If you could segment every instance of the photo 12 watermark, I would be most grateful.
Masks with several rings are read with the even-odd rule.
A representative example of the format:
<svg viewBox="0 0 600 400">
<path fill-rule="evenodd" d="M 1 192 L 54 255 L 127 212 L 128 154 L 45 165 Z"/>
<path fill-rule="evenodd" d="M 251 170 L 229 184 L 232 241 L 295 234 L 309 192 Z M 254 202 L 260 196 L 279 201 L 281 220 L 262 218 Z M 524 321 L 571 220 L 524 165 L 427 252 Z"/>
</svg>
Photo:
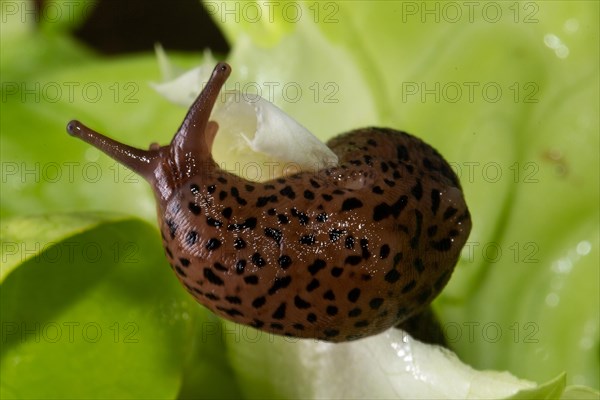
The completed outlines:
<svg viewBox="0 0 600 400">
<path fill-rule="evenodd" d="M 540 182 L 538 172 L 539 174 L 540 167 L 538 163 L 531 161 L 520 162 L 516 161 L 511 163 L 492 161 L 481 162 L 479 161 L 449 161 L 448 163 L 454 172 L 462 182 L 475 183 L 488 183 L 509 182 L 517 184 L 536 184 Z"/>
<path fill-rule="evenodd" d="M 107 166 L 98 162 L 79 162 L 75 161 L 55 162 L 15 162 L 8 161 L 0 163 L 0 182 L 3 184 L 29 184 L 48 183 L 52 184 L 61 183 L 73 183 L 77 182 L 96 183 L 104 179 L 114 183 L 137 184 L 143 180 L 131 170 L 115 162 Z"/>
<path fill-rule="evenodd" d="M 405 23 L 417 22 L 424 23 L 445 23 L 449 24 L 460 23 L 480 23 L 495 24 L 501 21 L 509 21 L 516 24 L 538 24 L 539 4 L 532 1 L 521 2 L 517 1 L 400 1 L 399 5 L 401 9 L 400 22 Z"/>
<path fill-rule="evenodd" d="M 140 88 L 138 83 L 130 81 L 122 82 L 118 81 L 108 82 L 101 82 L 89 81 L 85 82 L 71 81 L 49 81 L 45 82 L 33 81 L 7 81 L 2 83 L 2 89 L 1 102 L 42 103 L 40 102 L 53 103 L 63 102 L 66 103 L 75 103 L 79 102 L 90 103 L 99 103 L 101 100 L 109 102 L 131 104 L 139 103 L 138 95 Z"/>
<path fill-rule="evenodd" d="M 418 102 L 425 103 L 429 102 L 436 103 L 487 103 L 492 104 L 497 103 L 503 100 L 515 103 L 535 104 L 539 102 L 538 96 L 540 89 L 538 83 L 533 81 L 504 83 L 492 81 L 481 82 L 475 81 L 406 81 L 401 83 L 401 98 L 403 103 L 414 102 Z"/>
<path fill-rule="evenodd" d="M 39 343 L 52 344 L 97 343 L 101 341 L 109 341 L 114 343 L 135 344 L 140 343 L 140 328 L 138 324 L 130 321 L 126 322 L 112 322 L 112 323 L 89 321 L 84 322 L 74 321 L 67 321 L 57 322 L 51 321 L 45 322 L 17 321 L 3 321 L 1 325 L 1 339 L 3 344 L 12 341 L 17 341 L 21 343 L 32 342 Z"/>
<path fill-rule="evenodd" d="M 220 94 L 220 98 L 223 103 L 227 101 L 237 103 L 242 102 L 253 103 L 257 102 L 261 98 L 273 103 L 280 101 L 288 103 L 296 103 L 308 97 L 308 99 L 315 103 L 339 103 L 339 95 L 340 87 L 336 82 L 330 81 L 322 82 L 314 81 L 306 83 L 291 81 L 283 82 L 271 81 L 257 82 L 251 81 L 246 83 L 234 82 L 225 82 Z"/>
<path fill-rule="evenodd" d="M 464 246 L 461 253 L 461 261 L 468 263 L 473 263 L 484 262 L 494 264 L 502 261 L 517 264 L 536 264 L 540 262 L 538 256 L 540 251 L 540 247 L 538 243 L 534 241 L 525 241 L 521 242 L 517 241 L 502 244 L 497 242 L 491 242 L 467 241 Z"/>
<path fill-rule="evenodd" d="M 222 23 L 240 23 L 259 24 L 273 23 L 282 20 L 288 23 L 298 23 L 305 20 L 315 23 L 333 24 L 340 22 L 339 17 L 339 4 L 331 1 L 256 1 L 252 2 L 246 1 L 204 1 L 203 4 L 206 9 L 208 14 L 214 19 Z"/>
<path fill-rule="evenodd" d="M 11 19 L 15 18 L 22 23 L 33 23 L 38 24 L 42 22 L 47 24 L 58 23 L 70 23 L 86 19 L 92 14 L 97 2 L 88 0 L 70 0 L 58 1 L 52 0 L 36 2 L 32 1 L 16 1 L 4 0 L 0 2 L 0 7 L 1 23 L 6 23 Z"/>
<path fill-rule="evenodd" d="M 472 343 L 479 341 L 490 343 L 498 343 L 503 339 L 518 343 L 532 344 L 539 343 L 539 324 L 530 321 L 522 323 L 516 321 L 509 324 L 505 324 L 493 321 L 479 322 L 481 321 L 466 321 L 461 323 L 455 322 L 449 322 L 442 325 L 442 331 L 446 340 L 450 344 L 460 342 Z"/>
<path fill-rule="evenodd" d="M 33 263 L 52 264 L 71 264 L 78 263 L 93 264 L 98 263 L 103 260 L 115 263 L 124 263 L 128 264 L 140 262 L 140 249 L 139 244 L 134 241 L 115 241 L 111 243 L 89 241 L 85 242 L 70 240 L 58 242 L 34 242 L 2 241 L 1 246 L 1 259 L 3 264 L 10 260 L 14 261 L 14 257 L 19 257 L 20 263 L 30 259 Z"/>
</svg>

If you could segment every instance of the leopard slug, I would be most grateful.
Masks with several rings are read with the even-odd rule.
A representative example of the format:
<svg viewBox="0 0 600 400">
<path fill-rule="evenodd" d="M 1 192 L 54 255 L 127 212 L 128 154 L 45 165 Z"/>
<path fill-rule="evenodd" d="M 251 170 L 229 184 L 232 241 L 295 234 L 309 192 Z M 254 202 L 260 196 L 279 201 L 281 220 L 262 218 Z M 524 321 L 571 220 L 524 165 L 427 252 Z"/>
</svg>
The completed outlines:
<svg viewBox="0 0 600 400">
<path fill-rule="evenodd" d="M 168 146 L 151 145 L 148 151 L 134 148 L 108 138 L 73 120 L 68 123 L 67 132 L 89 143 L 142 176 L 152 185 L 156 197 L 159 225 L 165 252 L 172 269 L 187 291 L 200 303 L 221 317 L 276 334 L 338 342 L 352 340 L 375 334 L 406 321 L 424 310 L 447 283 L 471 229 L 471 221 L 458 178 L 440 153 L 413 135 L 387 128 L 362 128 L 335 137 L 326 144 L 339 158 L 339 165 L 311 172 L 306 171 L 260 183 L 249 181 L 219 168 L 211 156 L 212 143 L 220 127 L 209 118 L 221 88 L 231 72 L 229 64 L 221 63 L 215 67 L 208 83 L 197 98 Z"/>
</svg>

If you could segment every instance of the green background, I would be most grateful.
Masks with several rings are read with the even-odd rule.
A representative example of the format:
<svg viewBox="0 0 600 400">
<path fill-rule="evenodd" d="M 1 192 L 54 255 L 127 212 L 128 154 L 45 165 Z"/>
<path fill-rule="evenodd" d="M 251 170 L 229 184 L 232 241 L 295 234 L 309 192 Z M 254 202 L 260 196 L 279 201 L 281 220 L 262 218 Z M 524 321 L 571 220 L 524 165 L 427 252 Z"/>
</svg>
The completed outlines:
<svg viewBox="0 0 600 400">
<path fill-rule="evenodd" d="M 598 2 L 592 1 L 512 2 L 475 3 L 473 10 L 461 2 L 358 2 L 294 2 L 283 14 L 283 5 L 255 20 L 251 9 L 239 4 L 239 24 L 214 1 L 207 6 L 232 47 L 227 59 L 235 70 L 229 82 L 274 82 L 303 89 L 298 99 L 278 88 L 269 99 L 324 140 L 336 134 L 365 125 L 380 125 L 406 130 L 434 145 L 459 172 L 475 226 L 450 284 L 435 303 L 452 348 L 463 361 L 479 369 L 507 370 L 522 378 L 545 382 L 566 370 L 568 383 L 599 387 L 599 129 Z M 264 348 L 250 343 L 243 329 L 226 335 L 222 323 L 197 304 L 179 287 L 162 254 L 150 188 L 122 167 L 65 133 L 66 122 L 74 117 L 116 139 L 139 147 L 168 142 L 186 111 L 164 101 L 147 84 L 161 79 L 152 50 L 142 55 L 103 58 L 72 39 L 69 34 L 82 17 L 42 20 L 37 30 L 30 19 L 8 10 L 3 2 L 1 49 L 2 100 L 0 121 L 2 170 L 1 225 L 2 245 L 0 392 L 2 398 L 178 398 L 292 395 L 273 391 L 270 382 L 278 373 L 270 357 L 257 357 Z M 201 54 L 174 56 L 179 65 L 190 67 L 201 63 Z M 280 355 L 290 373 L 300 368 L 297 358 Z M 316 385 L 297 370 L 295 385 Z M 277 340 L 268 347 L 277 353 Z"/>
</svg>

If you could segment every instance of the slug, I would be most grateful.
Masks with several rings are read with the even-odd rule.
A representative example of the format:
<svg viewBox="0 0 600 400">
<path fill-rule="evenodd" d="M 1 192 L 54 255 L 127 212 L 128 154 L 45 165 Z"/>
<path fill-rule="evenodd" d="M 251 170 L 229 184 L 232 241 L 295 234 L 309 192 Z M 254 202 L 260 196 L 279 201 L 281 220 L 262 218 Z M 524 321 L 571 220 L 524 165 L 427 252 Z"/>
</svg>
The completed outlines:
<svg viewBox="0 0 600 400">
<path fill-rule="evenodd" d="M 146 179 L 152 186 L 156 197 L 159 225 L 166 257 L 183 286 L 200 303 L 221 317 L 276 334 L 338 342 L 353 340 L 375 334 L 408 320 L 423 311 L 447 283 L 471 229 L 471 221 L 458 178 L 440 154 L 421 140 L 404 132 L 386 128 L 362 128 L 334 137 L 326 144 L 339 158 L 339 165 L 313 172 L 306 171 L 260 183 L 252 182 L 220 169 L 211 156 L 211 147 L 219 126 L 209 118 L 221 88 L 231 72 L 230 65 L 219 63 L 168 146 L 151 145 L 148 151 L 134 148 L 108 138 L 73 120 L 66 125 L 68 133 L 94 146 Z"/>
</svg>

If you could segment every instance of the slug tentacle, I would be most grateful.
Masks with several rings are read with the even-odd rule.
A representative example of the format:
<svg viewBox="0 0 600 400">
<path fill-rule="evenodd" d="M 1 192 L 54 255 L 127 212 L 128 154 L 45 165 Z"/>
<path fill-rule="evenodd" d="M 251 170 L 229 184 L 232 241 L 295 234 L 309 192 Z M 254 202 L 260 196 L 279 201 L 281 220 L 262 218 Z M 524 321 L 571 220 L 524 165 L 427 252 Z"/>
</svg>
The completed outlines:
<svg viewBox="0 0 600 400">
<path fill-rule="evenodd" d="M 174 136 L 169 146 L 162 146 L 152 143 L 149 150 L 138 149 L 111 139 L 87 127 L 78 121 L 74 120 L 69 122 L 67 126 L 68 133 L 83 140 L 97 148 L 125 166 L 131 169 L 151 183 L 159 199 L 167 199 L 182 183 L 191 178 L 212 169 L 215 165 L 211 153 L 212 146 L 218 127 L 216 122 L 208 120 L 221 88 L 231 72 L 230 66 L 224 63 L 220 63 L 215 68 L 206 86 L 194 102 L 177 132 Z"/>
<path fill-rule="evenodd" d="M 76 120 L 71 120 L 67 126 L 67 132 L 71 135 L 76 137 L 90 144 L 103 152 L 118 162 L 129 168 L 147 180 L 151 180 L 154 171 L 159 163 L 160 159 L 159 150 L 155 148 L 148 150 L 143 150 L 126 145 L 109 138 L 93 130 Z"/>
<path fill-rule="evenodd" d="M 211 152 L 212 142 L 216 133 L 217 127 L 209 123 L 209 117 L 223 85 L 231 72 L 230 66 L 225 63 L 219 63 L 214 69 L 210 78 L 207 84 L 192 105 L 176 134 L 173 138 L 170 145 L 171 155 L 175 164 L 183 174 L 182 178 L 188 178 L 197 173 L 196 166 L 207 160 L 212 160 Z"/>
<path fill-rule="evenodd" d="M 412 135 L 388 128 L 363 128 L 334 137 L 327 144 L 339 161 L 338 165 L 318 171 L 306 171 L 260 183 L 252 182 L 221 169 L 213 160 L 210 150 L 219 125 L 208 120 L 220 90 L 231 71 L 227 64 L 218 64 L 209 82 L 192 106 L 169 146 L 153 145 L 146 151 L 119 144 L 73 121 L 68 126 L 68 132 L 90 143 L 145 177 L 154 188 L 161 236 L 169 263 L 186 290 L 202 304 L 224 318 L 278 334 L 339 342 L 372 335 L 407 321 L 417 323 L 428 319 L 415 317 L 425 310 L 447 283 L 471 230 L 471 219 L 457 176 L 449 165 L 435 149 Z"/>
</svg>

